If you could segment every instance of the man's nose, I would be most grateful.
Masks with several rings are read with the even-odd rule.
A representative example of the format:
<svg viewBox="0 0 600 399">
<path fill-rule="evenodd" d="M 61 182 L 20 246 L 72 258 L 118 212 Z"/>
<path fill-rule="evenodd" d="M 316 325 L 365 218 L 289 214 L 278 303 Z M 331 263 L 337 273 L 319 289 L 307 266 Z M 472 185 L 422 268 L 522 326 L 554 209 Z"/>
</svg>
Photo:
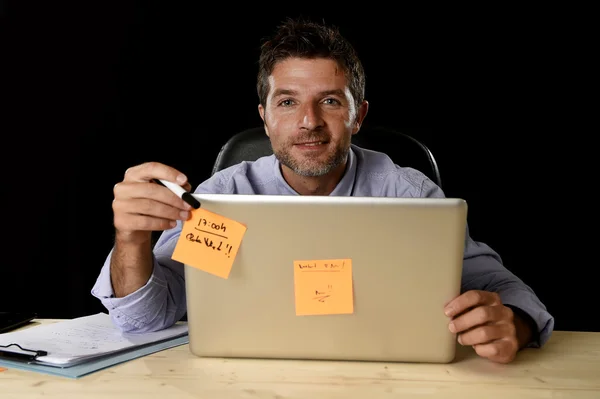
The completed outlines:
<svg viewBox="0 0 600 399">
<path fill-rule="evenodd" d="M 300 107 L 299 122 L 299 127 L 305 129 L 309 130 L 313 130 L 323 125 L 323 120 L 320 107 L 316 104 L 305 104 Z"/>
</svg>

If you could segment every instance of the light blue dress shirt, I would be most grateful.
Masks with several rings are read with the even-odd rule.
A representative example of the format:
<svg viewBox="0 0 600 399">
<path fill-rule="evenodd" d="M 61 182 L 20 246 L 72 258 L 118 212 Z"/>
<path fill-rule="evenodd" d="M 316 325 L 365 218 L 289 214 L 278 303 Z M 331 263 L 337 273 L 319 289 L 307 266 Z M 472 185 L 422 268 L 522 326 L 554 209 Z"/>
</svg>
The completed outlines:
<svg viewBox="0 0 600 399">
<path fill-rule="evenodd" d="M 184 265 L 170 258 L 182 229 L 182 221 L 177 226 L 162 233 L 154 248 L 154 269 L 149 281 L 141 288 L 125 297 L 119 298 L 114 296 L 110 274 L 110 251 L 91 293 L 101 301 L 118 327 L 124 331 L 137 332 L 153 331 L 168 327 L 182 318 L 186 312 L 186 299 L 184 277 Z M 534 347 L 542 346 L 549 338 L 554 327 L 554 319 L 529 286 L 503 266 L 500 256 L 486 244 L 473 240 L 467 232 L 465 247 L 461 290 L 484 290 L 498 292 L 504 304 L 518 308 L 528 314 L 537 325 L 539 337 L 528 345 Z M 413 197 L 444 197 L 443 191 L 422 173 L 414 169 L 398 166 L 385 154 L 368 150 L 352 145 L 345 174 L 330 196 Z M 280 165 L 275 156 L 271 155 L 252 162 L 243 162 L 216 173 L 197 187 L 194 193 L 254 194 L 265 195 L 299 195 L 287 183 L 281 173 Z"/>
</svg>

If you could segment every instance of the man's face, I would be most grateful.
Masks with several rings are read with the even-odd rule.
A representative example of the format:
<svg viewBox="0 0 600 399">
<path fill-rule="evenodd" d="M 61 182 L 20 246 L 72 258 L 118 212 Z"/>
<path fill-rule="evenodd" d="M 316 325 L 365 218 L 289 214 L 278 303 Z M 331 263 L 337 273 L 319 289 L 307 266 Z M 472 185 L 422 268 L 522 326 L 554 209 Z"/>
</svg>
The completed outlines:
<svg viewBox="0 0 600 399">
<path fill-rule="evenodd" d="M 322 176 L 345 163 L 350 146 L 351 136 L 359 131 L 361 121 L 366 114 L 366 102 L 358 111 L 348 87 L 346 77 L 335 61 L 327 59 L 312 59 L 290 58 L 277 63 L 269 79 L 270 91 L 267 98 L 266 108 L 259 105 L 259 111 L 264 122 L 266 131 L 270 138 L 274 153 L 283 166 L 302 176 Z"/>
</svg>

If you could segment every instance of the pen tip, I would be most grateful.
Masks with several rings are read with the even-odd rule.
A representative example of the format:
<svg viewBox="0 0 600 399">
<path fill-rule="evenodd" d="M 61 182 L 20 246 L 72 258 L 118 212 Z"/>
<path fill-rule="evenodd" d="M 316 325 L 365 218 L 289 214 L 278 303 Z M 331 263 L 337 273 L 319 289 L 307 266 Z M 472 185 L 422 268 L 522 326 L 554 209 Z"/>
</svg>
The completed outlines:
<svg viewBox="0 0 600 399">
<path fill-rule="evenodd" d="M 182 196 L 183 199 L 191 206 L 195 209 L 201 208 L 200 207 L 200 202 L 195 198 L 194 198 L 192 194 L 188 193 L 184 193 Z"/>
</svg>

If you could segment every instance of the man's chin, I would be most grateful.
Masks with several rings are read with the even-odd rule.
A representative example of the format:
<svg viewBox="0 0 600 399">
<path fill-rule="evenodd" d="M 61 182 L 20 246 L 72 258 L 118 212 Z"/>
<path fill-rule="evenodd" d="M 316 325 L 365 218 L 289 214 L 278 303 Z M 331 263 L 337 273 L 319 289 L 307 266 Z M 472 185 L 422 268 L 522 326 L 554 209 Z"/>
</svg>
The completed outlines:
<svg viewBox="0 0 600 399">
<path fill-rule="evenodd" d="M 318 177 L 323 176 L 329 173 L 337 166 L 328 154 L 312 154 L 314 155 L 303 154 L 300 157 L 296 156 L 292 157 L 290 153 L 275 153 L 281 164 L 285 166 L 296 174 L 305 177 Z"/>
<path fill-rule="evenodd" d="M 283 164 L 296 174 L 301 176 L 308 177 L 317 177 L 322 176 L 328 173 L 332 168 L 327 164 L 321 163 L 309 163 L 305 162 L 301 163 L 295 162 L 287 162 Z"/>
<path fill-rule="evenodd" d="M 326 169 L 305 169 L 293 170 L 295 174 L 305 177 L 320 177 L 325 175 L 329 173 L 330 169 L 328 168 Z"/>
</svg>

